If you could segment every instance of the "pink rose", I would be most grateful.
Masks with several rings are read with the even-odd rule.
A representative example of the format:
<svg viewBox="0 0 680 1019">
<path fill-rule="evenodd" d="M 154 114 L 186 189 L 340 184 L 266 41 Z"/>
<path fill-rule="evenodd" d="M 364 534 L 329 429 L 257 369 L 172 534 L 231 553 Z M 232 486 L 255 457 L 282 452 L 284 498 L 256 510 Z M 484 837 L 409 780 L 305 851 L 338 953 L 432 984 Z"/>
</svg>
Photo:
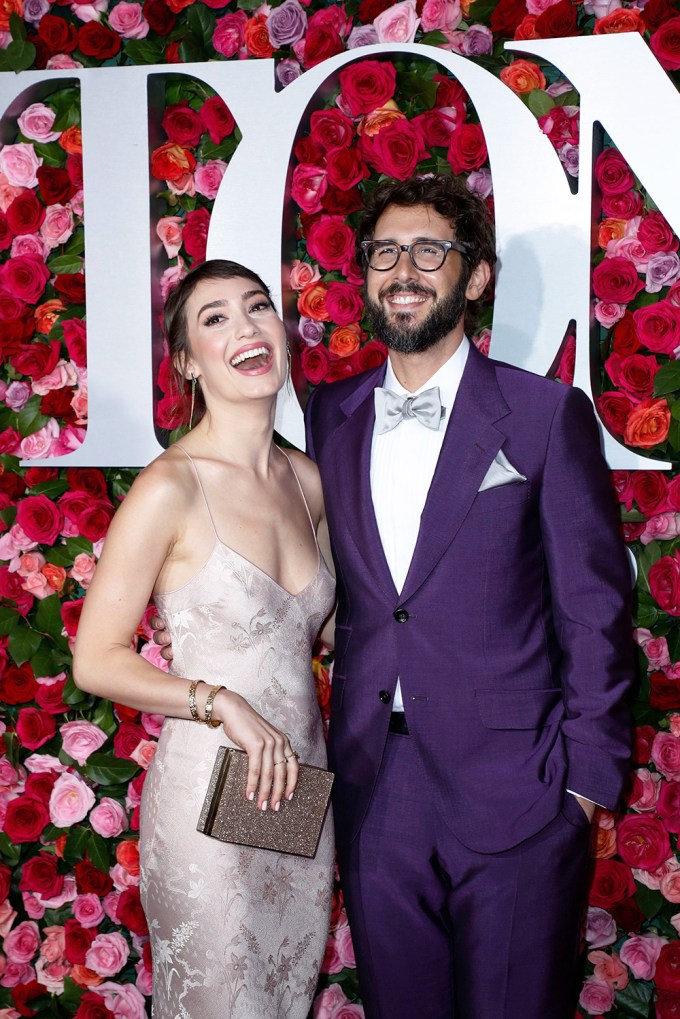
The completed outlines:
<svg viewBox="0 0 680 1019">
<path fill-rule="evenodd" d="M 80 776 L 74 773 L 63 773 L 57 780 L 51 793 L 49 805 L 50 819 L 57 828 L 66 828 L 83 820 L 94 804 L 95 798 L 93 791 Z"/>
<path fill-rule="evenodd" d="M 43 260 L 46 259 L 50 252 L 50 248 L 39 234 L 25 234 L 14 238 L 11 245 L 10 254 L 12 258 L 24 255 L 35 255 Z"/>
<path fill-rule="evenodd" d="M 51 926 L 43 928 L 43 932 L 46 936 L 40 947 L 40 954 L 49 962 L 59 961 L 63 958 L 65 942 L 63 926 Z"/>
<path fill-rule="evenodd" d="M 103 996 L 107 1007 L 114 1012 L 116 1019 L 147 1019 L 144 997 L 135 986 L 130 984 L 121 985 L 111 981 L 107 981 L 97 986 L 97 993 Z"/>
<path fill-rule="evenodd" d="M 596 978 L 593 976 L 587 979 L 584 984 L 579 997 L 579 1004 L 588 1011 L 592 1015 L 608 1012 L 613 1006 L 614 1002 L 614 990 L 611 984 Z"/>
<path fill-rule="evenodd" d="M 46 69 L 77 69 L 83 67 L 82 63 L 73 59 L 69 54 L 57 54 L 49 58 L 46 65 Z"/>
<path fill-rule="evenodd" d="M 165 301 L 171 288 L 182 279 L 186 276 L 186 268 L 181 258 L 177 265 L 171 266 L 163 272 L 160 282 L 160 290 L 163 301 Z"/>
<path fill-rule="evenodd" d="M 631 796 L 630 807 L 639 813 L 655 810 L 659 795 L 659 788 L 662 778 L 658 773 L 653 773 L 644 767 L 635 770 L 635 780 Z"/>
<path fill-rule="evenodd" d="M 651 934 L 644 934 L 640 935 L 631 935 L 623 944 L 620 950 L 620 958 L 629 968 L 634 978 L 640 980 L 653 980 L 656 964 L 663 945 L 667 943 L 667 939 Z"/>
<path fill-rule="evenodd" d="M 40 943 L 40 936 L 38 926 L 34 921 L 23 921 L 14 928 L 5 938 L 3 942 L 3 950 L 8 959 L 18 964 L 27 964 L 34 958 Z"/>
<path fill-rule="evenodd" d="M 73 915 L 83 927 L 88 928 L 94 927 L 101 923 L 106 914 L 100 899 L 95 893 L 83 893 L 75 898 L 72 908 Z"/>
<path fill-rule="evenodd" d="M 62 737 L 62 744 L 64 751 L 80 765 L 84 765 L 91 754 L 97 750 L 106 742 L 107 736 L 105 732 L 95 724 L 85 720 L 79 720 L 64 723 L 60 728 L 60 733 Z"/>
<path fill-rule="evenodd" d="M 645 526 L 640 535 L 640 542 L 645 545 L 657 540 L 670 540 L 676 537 L 680 534 L 680 514 L 676 513 L 668 512 L 655 515 L 645 522 Z"/>
<path fill-rule="evenodd" d="M 227 168 L 227 163 L 219 159 L 207 160 L 204 165 L 197 165 L 194 174 L 194 182 L 196 191 L 211 200 L 217 196 L 221 183 Z"/>
<path fill-rule="evenodd" d="M 423 32 L 452 30 L 457 28 L 461 20 L 461 10 L 459 0 L 426 0 L 422 10 L 421 27 Z"/>
<path fill-rule="evenodd" d="M 90 811 L 89 821 L 94 831 L 105 838 L 116 838 L 127 826 L 127 817 L 121 803 L 109 797 L 103 797 L 99 804 Z"/>
<path fill-rule="evenodd" d="M 628 971 L 615 953 L 610 954 L 601 950 L 596 950 L 588 953 L 588 960 L 594 964 L 594 977 L 611 984 L 614 989 L 623 989 L 628 985 L 629 981 Z"/>
<path fill-rule="evenodd" d="M 295 259 L 292 264 L 289 275 L 289 283 L 292 289 L 298 292 L 302 291 L 309 283 L 317 281 L 321 278 L 318 266 L 314 265 Z"/>
<path fill-rule="evenodd" d="M 0 937 L 6 937 L 11 929 L 17 914 L 15 910 L 12 907 L 8 899 L 0 904 Z"/>
<path fill-rule="evenodd" d="M 0 985 L 4 987 L 14 987 L 21 983 L 29 983 L 35 976 L 35 972 L 33 968 L 30 964 L 16 962 L 8 958 L 4 974 L 0 981 Z"/>
<path fill-rule="evenodd" d="M 54 443 L 59 434 L 59 426 L 57 422 L 54 418 L 50 418 L 45 426 L 41 429 L 33 433 L 25 438 L 20 442 L 19 449 L 21 457 L 25 459 L 38 459 L 49 457 Z"/>
<path fill-rule="evenodd" d="M 109 26 L 124 38 L 133 39 L 142 39 L 147 36 L 149 29 L 149 24 L 143 15 L 142 8 L 139 3 L 133 3 L 120 0 L 109 14 Z"/>
<path fill-rule="evenodd" d="M 675 781 L 680 780 L 680 739 L 668 733 L 658 732 L 654 738 L 651 751 L 651 757 L 658 771 L 668 780 Z"/>
<path fill-rule="evenodd" d="M 339 984 L 335 983 L 323 991 L 314 1001 L 313 1013 L 313 1019 L 363 1019 L 364 1013 L 362 1006 L 349 1002 Z"/>
<path fill-rule="evenodd" d="M 328 187 L 327 170 L 315 164 L 299 163 L 294 169 L 291 188 L 291 197 L 304 212 L 311 214 L 321 211 L 322 207 L 321 200 L 326 193 Z"/>
<path fill-rule="evenodd" d="M 160 714 L 142 712 L 141 717 L 142 726 L 149 735 L 154 738 L 158 738 L 165 720 L 165 716 Z"/>
<path fill-rule="evenodd" d="M 69 573 L 70 576 L 87 589 L 93 578 L 96 566 L 96 561 L 94 557 L 84 553 L 80 553 L 75 558 L 73 567 Z"/>
<path fill-rule="evenodd" d="M 27 188 L 33 188 L 38 185 L 37 170 L 43 163 L 43 159 L 36 154 L 33 145 L 26 143 L 17 143 L 13 145 L 5 145 L 0 151 L 0 170 L 5 176 L 8 183 L 14 187 Z"/>
<path fill-rule="evenodd" d="M 156 741 L 141 740 L 130 754 L 129 757 L 147 771 L 156 753 L 157 745 Z"/>
<path fill-rule="evenodd" d="M 379 42 L 394 43 L 409 43 L 414 41 L 416 31 L 420 22 L 416 10 L 416 0 L 403 0 L 385 10 L 375 18 L 373 24 L 377 34 Z"/>
<path fill-rule="evenodd" d="M 47 207 L 44 223 L 40 226 L 40 234 L 51 249 L 65 243 L 73 233 L 74 221 L 72 212 L 69 207 L 58 204 L 54 204 Z"/>
<path fill-rule="evenodd" d="M 626 309 L 626 305 L 610 301 L 597 300 L 595 304 L 594 309 L 594 313 L 597 320 L 604 328 L 610 328 L 618 322 L 624 316 Z"/>
<path fill-rule="evenodd" d="M 129 955 L 129 946 L 124 936 L 117 932 L 113 932 L 106 934 L 98 934 L 86 954 L 85 965 L 99 975 L 106 977 L 114 976 L 126 965 Z"/>
<path fill-rule="evenodd" d="M 55 141 L 60 137 L 61 133 L 52 130 L 56 115 L 55 111 L 41 103 L 35 103 L 27 107 L 18 119 L 18 125 L 23 135 L 33 141 L 43 143 Z"/>
<path fill-rule="evenodd" d="M 234 56 L 244 45 L 245 37 L 245 27 L 248 21 L 247 14 L 241 9 L 232 14 L 227 14 L 217 19 L 216 25 L 212 40 L 214 48 L 223 56 L 227 58 Z"/>
<path fill-rule="evenodd" d="M 675 870 L 664 874 L 660 880 L 659 889 L 664 898 L 668 901 L 675 903 L 680 902 L 680 870 Z"/>
<path fill-rule="evenodd" d="M 168 216 L 160 219 L 156 227 L 156 232 L 164 247 L 168 258 L 173 258 L 177 256 L 182 244 L 183 220 L 180 216 Z"/>
</svg>

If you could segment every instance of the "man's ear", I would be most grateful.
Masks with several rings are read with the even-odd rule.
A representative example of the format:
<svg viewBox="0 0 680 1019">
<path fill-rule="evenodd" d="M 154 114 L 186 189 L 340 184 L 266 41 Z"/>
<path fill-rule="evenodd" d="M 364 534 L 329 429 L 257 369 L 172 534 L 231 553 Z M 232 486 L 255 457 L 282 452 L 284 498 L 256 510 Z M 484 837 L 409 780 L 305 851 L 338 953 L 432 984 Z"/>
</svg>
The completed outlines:
<svg viewBox="0 0 680 1019">
<path fill-rule="evenodd" d="M 489 282 L 491 274 L 490 268 L 487 262 L 482 259 L 475 267 L 472 271 L 466 288 L 465 295 L 467 299 L 473 301 L 479 299 L 484 292 Z"/>
</svg>

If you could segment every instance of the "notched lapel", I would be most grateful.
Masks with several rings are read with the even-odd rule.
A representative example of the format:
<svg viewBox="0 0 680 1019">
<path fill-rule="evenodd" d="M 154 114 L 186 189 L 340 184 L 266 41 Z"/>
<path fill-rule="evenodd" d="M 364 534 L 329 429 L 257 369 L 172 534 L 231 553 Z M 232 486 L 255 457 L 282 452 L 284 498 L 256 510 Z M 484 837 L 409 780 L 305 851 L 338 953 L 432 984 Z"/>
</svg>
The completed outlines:
<svg viewBox="0 0 680 1019">
<path fill-rule="evenodd" d="M 458 532 L 494 459 L 505 441 L 507 434 L 494 424 L 509 414 L 510 410 L 499 389 L 493 364 L 471 346 L 468 358 L 421 519 L 420 529 L 411 564 L 401 596 L 402 602 L 413 595 L 433 570 Z"/>
</svg>

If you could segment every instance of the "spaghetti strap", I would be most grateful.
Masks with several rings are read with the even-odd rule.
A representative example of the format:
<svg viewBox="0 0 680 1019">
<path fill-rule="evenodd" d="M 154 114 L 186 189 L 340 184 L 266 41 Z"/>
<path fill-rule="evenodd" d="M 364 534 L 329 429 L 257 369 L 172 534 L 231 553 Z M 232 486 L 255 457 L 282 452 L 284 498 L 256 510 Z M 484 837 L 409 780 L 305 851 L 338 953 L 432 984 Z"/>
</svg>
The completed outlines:
<svg viewBox="0 0 680 1019">
<path fill-rule="evenodd" d="M 320 556 L 320 553 L 316 532 L 311 515 L 306 497 L 298 476 L 290 458 L 281 447 L 277 447 L 287 460 L 298 486 L 307 514 L 317 550 Z"/>
<path fill-rule="evenodd" d="M 212 515 L 207 497 L 196 465 L 194 460 L 188 452 L 180 445 L 176 443 L 175 447 L 181 450 L 190 462 L 197 480 L 198 486 L 201 492 L 206 508 L 214 533 L 216 540 L 221 541 Z"/>
</svg>

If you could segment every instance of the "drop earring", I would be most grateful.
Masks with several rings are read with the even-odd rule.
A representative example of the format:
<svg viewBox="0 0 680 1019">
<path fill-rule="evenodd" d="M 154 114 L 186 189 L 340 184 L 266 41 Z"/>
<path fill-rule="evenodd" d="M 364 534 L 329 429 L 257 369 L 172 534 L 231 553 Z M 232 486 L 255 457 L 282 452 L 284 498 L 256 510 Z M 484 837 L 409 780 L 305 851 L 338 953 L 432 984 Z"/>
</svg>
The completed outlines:
<svg viewBox="0 0 680 1019">
<path fill-rule="evenodd" d="M 287 340 L 286 344 L 287 360 L 287 367 L 286 388 L 289 394 L 293 395 L 292 374 L 292 354 L 290 344 Z"/>
<path fill-rule="evenodd" d="M 191 401 L 190 410 L 189 429 L 190 431 L 193 425 L 193 420 L 195 405 L 195 401 L 196 389 L 197 381 L 195 376 L 192 372 L 191 377 Z"/>
</svg>

